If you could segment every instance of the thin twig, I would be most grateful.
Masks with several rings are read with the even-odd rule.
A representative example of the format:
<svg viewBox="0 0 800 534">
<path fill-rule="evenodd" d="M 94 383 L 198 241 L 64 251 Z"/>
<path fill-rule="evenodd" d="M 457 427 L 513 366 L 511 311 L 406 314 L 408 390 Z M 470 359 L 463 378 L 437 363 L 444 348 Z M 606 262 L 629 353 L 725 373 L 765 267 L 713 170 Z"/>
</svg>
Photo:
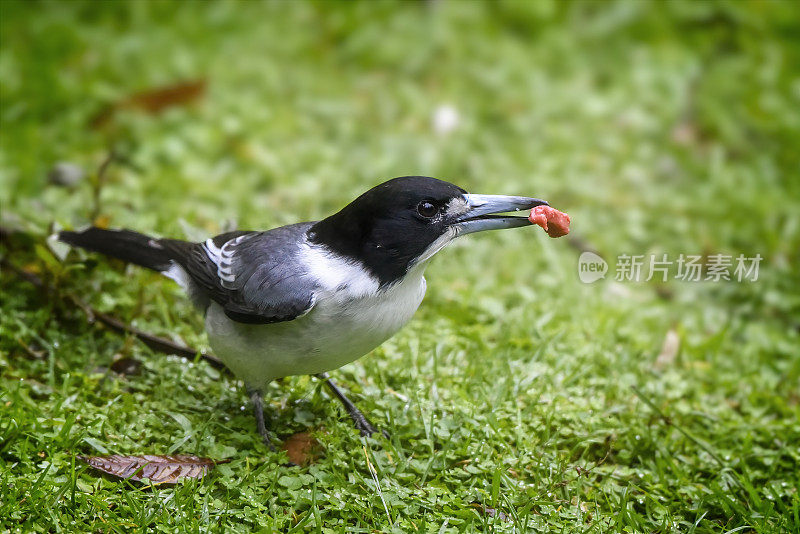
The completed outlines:
<svg viewBox="0 0 800 534">
<path fill-rule="evenodd" d="M 133 335 L 150 348 L 161 353 L 177 355 L 187 359 L 193 360 L 198 356 L 217 369 L 227 369 L 219 358 L 210 353 L 200 352 L 190 347 L 176 343 L 168 339 L 153 335 L 138 329 L 114 317 L 93 308 L 73 294 L 66 293 L 60 297 L 83 311 L 90 323 L 99 322 L 119 333 L 125 333 Z M 48 288 L 44 281 L 36 274 L 18 267 L 14 265 L 5 258 L 0 258 L 0 264 L 23 280 L 42 290 L 47 290 Z"/>
<path fill-rule="evenodd" d="M 637 395 L 642 400 L 660 417 L 665 424 L 674 428 L 693 442 L 699 446 L 713 458 L 717 462 L 722 466 L 725 467 L 726 465 L 720 457 L 710 449 L 710 447 L 699 439 L 690 434 L 690 433 L 674 423 L 671 418 L 666 415 L 656 406 L 654 402 L 650 399 L 635 386 L 631 386 L 633 390 Z"/>
<path fill-rule="evenodd" d="M 106 173 L 110 164 L 117 159 L 116 152 L 112 148 L 104 160 L 100 165 L 94 180 L 92 182 L 92 210 L 90 216 L 90 220 L 95 221 L 102 211 L 101 200 L 101 195 L 106 179 Z"/>
</svg>

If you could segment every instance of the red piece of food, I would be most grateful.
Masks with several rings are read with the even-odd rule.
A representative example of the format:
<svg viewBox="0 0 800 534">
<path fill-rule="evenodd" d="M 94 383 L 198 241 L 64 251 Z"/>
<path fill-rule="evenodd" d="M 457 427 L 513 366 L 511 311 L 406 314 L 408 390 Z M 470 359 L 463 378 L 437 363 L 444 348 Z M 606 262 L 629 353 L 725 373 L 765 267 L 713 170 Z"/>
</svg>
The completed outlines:
<svg viewBox="0 0 800 534">
<path fill-rule="evenodd" d="M 561 237 L 569 233 L 570 217 L 565 213 L 559 211 L 549 206 L 543 205 L 532 208 L 528 218 L 532 224 L 540 226 L 544 229 L 551 238 Z"/>
</svg>

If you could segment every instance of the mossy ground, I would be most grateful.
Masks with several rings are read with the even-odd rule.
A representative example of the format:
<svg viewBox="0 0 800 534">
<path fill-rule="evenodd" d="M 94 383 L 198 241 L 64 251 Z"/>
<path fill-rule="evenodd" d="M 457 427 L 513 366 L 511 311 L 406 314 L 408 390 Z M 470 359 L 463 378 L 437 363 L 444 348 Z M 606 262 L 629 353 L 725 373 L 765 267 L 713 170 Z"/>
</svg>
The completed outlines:
<svg viewBox="0 0 800 534">
<path fill-rule="evenodd" d="M 279 435 L 311 431 L 323 450 L 310 467 L 286 467 L 284 453 L 272 453 L 260 444 L 242 385 L 208 366 L 154 353 L 136 341 L 88 324 L 84 316 L 3 271 L 0 304 L 0 531 L 343 531 L 772 532 L 800 531 L 800 290 L 800 157 L 800 18 L 794 2 L 523 2 L 330 3 L 8 2 L 0 3 L 2 119 L 0 194 L 3 225 L 32 233 L 41 245 L 53 221 L 67 228 L 87 224 L 93 208 L 91 177 L 111 148 L 124 160 L 110 165 L 97 207 L 100 223 L 167 236 L 208 236 L 226 227 L 263 228 L 325 216 L 381 180 L 412 173 L 441 177 L 474 192 L 536 195 L 571 214 L 574 234 L 612 264 L 605 280 L 583 285 L 577 278 L 577 248 L 531 229 L 470 236 L 437 257 L 427 272 L 429 292 L 413 323 L 373 353 L 333 374 L 390 438 L 360 439 L 338 404 L 310 377 L 289 378 L 269 390 L 269 410 Z M 171 281 L 91 255 L 74 253 L 61 265 L 44 248 L 4 249 L 7 260 L 55 278 L 61 288 L 147 331 L 203 348 L 202 321 Z M 142 490 L 99 477 L 75 460 L 75 455 L 108 453 L 192 453 L 231 460 L 202 481 Z M 757 282 L 614 282 L 614 261 L 619 254 L 763 256 Z M 200 101 L 154 114 L 122 108 L 101 128 L 89 125 L 100 109 L 139 91 L 192 79 L 206 79 L 207 91 Z M 80 166 L 91 175 L 71 189 L 48 184 L 48 170 L 61 160 Z M 443 105 L 453 106 L 461 120 L 450 133 L 437 133 L 431 119 Z M 142 374 L 122 378 L 105 369 L 121 355 L 143 361 Z M 664 339 L 671 330 L 680 348 L 657 363 Z"/>
</svg>

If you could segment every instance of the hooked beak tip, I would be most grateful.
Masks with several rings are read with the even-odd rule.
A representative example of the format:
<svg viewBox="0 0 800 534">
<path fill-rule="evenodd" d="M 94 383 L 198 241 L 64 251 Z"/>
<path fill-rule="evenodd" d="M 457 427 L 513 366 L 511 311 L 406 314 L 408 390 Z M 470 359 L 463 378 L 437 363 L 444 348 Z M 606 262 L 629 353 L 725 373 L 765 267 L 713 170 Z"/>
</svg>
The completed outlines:
<svg viewBox="0 0 800 534">
<path fill-rule="evenodd" d="M 527 217 L 500 214 L 528 210 L 538 206 L 549 205 L 545 200 L 530 197 L 497 195 L 464 194 L 464 198 L 467 204 L 467 209 L 455 222 L 456 230 L 461 234 L 487 230 L 526 226 L 531 224 Z"/>
</svg>

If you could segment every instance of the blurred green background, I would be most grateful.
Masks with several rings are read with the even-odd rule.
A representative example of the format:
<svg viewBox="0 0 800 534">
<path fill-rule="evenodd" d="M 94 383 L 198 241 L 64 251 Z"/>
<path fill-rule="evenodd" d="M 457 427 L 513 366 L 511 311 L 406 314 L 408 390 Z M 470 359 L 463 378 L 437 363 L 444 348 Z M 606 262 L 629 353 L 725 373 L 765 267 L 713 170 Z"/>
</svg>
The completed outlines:
<svg viewBox="0 0 800 534">
<path fill-rule="evenodd" d="M 201 321 L 171 281 L 78 252 L 62 265 L 42 243 L 54 224 L 74 228 L 91 222 L 165 236 L 199 239 L 231 227 L 260 229 L 329 215 L 371 186 L 395 176 L 416 174 L 440 177 L 473 192 L 538 196 L 572 215 L 573 237 L 555 240 L 530 229 L 471 236 L 442 253 L 428 269 L 428 294 L 414 322 L 383 347 L 337 374 L 372 419 L 392 432 L 392 439 L 360 440 L 336 404 L 308 377 L 289 378 L 271 392 L 272 419 L 280 435 L 311 431 L 324 452 L 310 467 L 290 467 L 260 444 L 238 383 L 204 366 L 165 357 L 92 325 L 3 269 L 0 315 L 0 529 L 52 530 L 79 522 L 81 529 L 251 530 L 268 529 L 469 531 L 473 529 L 662 532 L 799 531 L 800 391 L 800 10 L 789 0 L 738 2 L 160 2 L 4 2 L 0 4 L 0 205 L 3 229 L 16 236 L 3 242 L 2 255 L 141 329 L 204 348 Z M 204 481 L 144 492 L 95 476 L 72 458 L 103 451 L 128 454 L 182 452 L 232 459 Z M 756 282 L 614 282 L 614 261 L 619 254 L 763 256 Z M 594 249 L 611 264 L 607 279 L 588 285 L 578 281 L 578 254 Z M 106 368 L 123 356 L 143 361 L 143 374 L 120 378 Z M 101 180 L 97 169 L 114 152 Z"/>
</svg>

